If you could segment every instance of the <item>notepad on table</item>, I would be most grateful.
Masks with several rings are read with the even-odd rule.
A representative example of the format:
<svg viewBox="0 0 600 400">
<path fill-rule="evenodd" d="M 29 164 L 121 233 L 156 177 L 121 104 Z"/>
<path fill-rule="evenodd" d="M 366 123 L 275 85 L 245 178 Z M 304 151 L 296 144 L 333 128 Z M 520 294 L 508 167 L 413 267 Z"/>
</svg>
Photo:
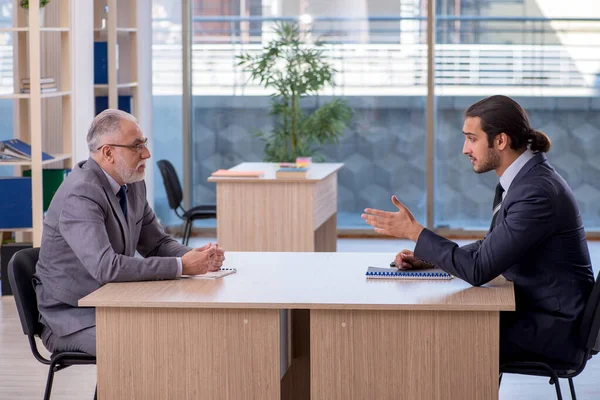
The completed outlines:
<svg viewBox="0 0 600 400">
<path fill-rule="evenodd" d="M 411 270 L 404 270 L 396 268 L 378 267 L 369 266 L 366 273 L 366 279 L 404 279 L 411 280 L 409 279 L 422 280 L 446 280 L 454 278 L 450 274 L 438 268 L 417 269 Z"/>
<path fill-rule="evenodd" d="M 235 170 L 219 169 L 211 174 L 212 177 L 221 177 L 244 178 L 259 178 L 264 175 L 264 171 L 244 171 L 240 170 L 240 171 Z"/>
<path fill-rule="evenodd" d="M 228 275 L 233 274 L 237 272 L 237 269 L 233 268 L 222 268 L 217 271 L 209 272 L 205 273 L 207 274 L 197 275 L 182 275 L 182 278 L 201 279 L 218 279 Z"/>
</svg>

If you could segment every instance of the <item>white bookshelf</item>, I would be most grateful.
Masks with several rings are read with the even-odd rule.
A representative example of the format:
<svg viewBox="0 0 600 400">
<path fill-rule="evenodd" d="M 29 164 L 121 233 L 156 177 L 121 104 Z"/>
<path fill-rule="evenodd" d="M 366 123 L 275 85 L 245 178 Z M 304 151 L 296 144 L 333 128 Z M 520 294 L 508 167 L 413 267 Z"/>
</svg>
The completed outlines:
<svg viewBox="0 0 600 400">
<path fill-rule="evenodd" d="M 108 108 L 118 108 L 118 97 L 124 95 L 132 97 L 132 114 L 137 116 L 139 108 L 137 75 L 138 77 L 137 48 L 138 43 L 137 14 L 138 0 L 94 0 L 94 40 L 107 42 L 108 52 L 108 83 L 94 85 L 95 96 L 108 96 Z"/>
<path fill-rule="evenodd" d="M 0 162 L 1 166 L 13 166 L 15 175 L 20 177 L 25 169 L 31 169 L 32 193 L 32 227 L 1 230 L 16 232 L 18 241 L 32 241 L 37 248 L 41 243 L 43 220 L 43 171 L 44 167 L 65 168 L 72 168 L 72 111 L 71 30 L 72 24 L 70 0 L 55 0 L 46 5 L 44 22 L 40 21 L 39 2 L 31 0 L 28 12 L 19 6 L 19 0 L 13 0 L 13 27 L 0 29 L 1 32 L 13 32 L 14 92 L 0 95 L 1 98 L 14 100 L 14 136 L 31 145 L 31 161 Z M 41 79 L 47 76 L 53 77 L 58 91 L 42 93 Z M 20 93 L 22 80 L 26 78 L 30 80 L 30 93 Z M 52 155 L 52 160 L 42 161 L 42 151 Z"/>
</svg>

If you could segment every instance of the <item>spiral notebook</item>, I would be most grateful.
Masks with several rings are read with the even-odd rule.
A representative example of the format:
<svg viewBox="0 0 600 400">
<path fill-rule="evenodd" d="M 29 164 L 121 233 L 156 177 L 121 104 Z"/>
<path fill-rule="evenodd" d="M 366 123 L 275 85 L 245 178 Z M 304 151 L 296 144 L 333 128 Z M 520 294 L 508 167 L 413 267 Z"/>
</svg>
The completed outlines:
<svg viewBox="0 0 600 400">
<path fill-rule="evenodd" d="M 183 278 L 196 279 L 218 279 L 223 277 L 237 272 L 237 269 L 233 268 L 220 268 L 218 271 L 208 272 L 206 274 L 198 275 L 184 275 L 180 276 Z"/>
<path fill-rule="evenodd" d="M 366 279 L 389 279 L 422 280 L 448 280 L 453 278 L 453 276 L 438 268 L 432 268 L 413 270 L 400 270 L 396 268 L 379 267 L 369 266 L 366 272 Z"/>
</svg>

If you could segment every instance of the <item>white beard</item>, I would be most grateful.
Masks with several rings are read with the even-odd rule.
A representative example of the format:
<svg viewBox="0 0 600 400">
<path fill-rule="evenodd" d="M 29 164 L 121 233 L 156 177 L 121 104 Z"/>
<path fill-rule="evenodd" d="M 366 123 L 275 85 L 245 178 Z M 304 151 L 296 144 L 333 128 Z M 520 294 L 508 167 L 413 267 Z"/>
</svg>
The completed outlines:
<svg viewBox="0 0 600 400">
<path fill-rule="evenodd" d="M 130 168 L 126 166 L 124 158 L 120 157 L 116 157 L 115 169 L 117 173 L 125 184 L 128 184 L 143 180 L 145 176 L 145 171 L 140 172 L 139 173 L 137 169 L 146 162 L 142 161 L 134 168 Z"/>
</svg>

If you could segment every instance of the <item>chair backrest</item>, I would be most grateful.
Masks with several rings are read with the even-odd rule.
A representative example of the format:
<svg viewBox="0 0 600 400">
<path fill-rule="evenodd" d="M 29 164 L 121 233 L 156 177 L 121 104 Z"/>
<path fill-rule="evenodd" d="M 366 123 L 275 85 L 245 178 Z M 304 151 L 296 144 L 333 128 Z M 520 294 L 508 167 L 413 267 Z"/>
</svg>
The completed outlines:
<svg viewBox="0 0 600 400">
<path fill-rule="evenodd" d="M 157 163 L 159 167 L 163 180 L 170 208 L 175 210 L 180 206 L 183 197 L 183 193 L 178 176 L 174 167 L 169 161 L 165 160 L 159 160 Z"/>
<path fill-rule="evenodd" d="M 41 325 L 39 322 L 39 314 L 36 295 L 32 280 L 35 272 L 39 254 L 39 248 L 28 248 L 19 251 L 13 255 L 9 263 L 8 268 L 9 281 L 15 300 L 22 327 L 24 334 L 29 336 L 40 335 L 41 331 Z"/>
<path fill-rule="evenodd" d="M 581 332 L 580 332 L 582 341 L 585 347 L 595 353 L 600 352 L 600 272 L 597 277 L 592 291 L 587 302 L 582 319 Z"/>
</svg>

